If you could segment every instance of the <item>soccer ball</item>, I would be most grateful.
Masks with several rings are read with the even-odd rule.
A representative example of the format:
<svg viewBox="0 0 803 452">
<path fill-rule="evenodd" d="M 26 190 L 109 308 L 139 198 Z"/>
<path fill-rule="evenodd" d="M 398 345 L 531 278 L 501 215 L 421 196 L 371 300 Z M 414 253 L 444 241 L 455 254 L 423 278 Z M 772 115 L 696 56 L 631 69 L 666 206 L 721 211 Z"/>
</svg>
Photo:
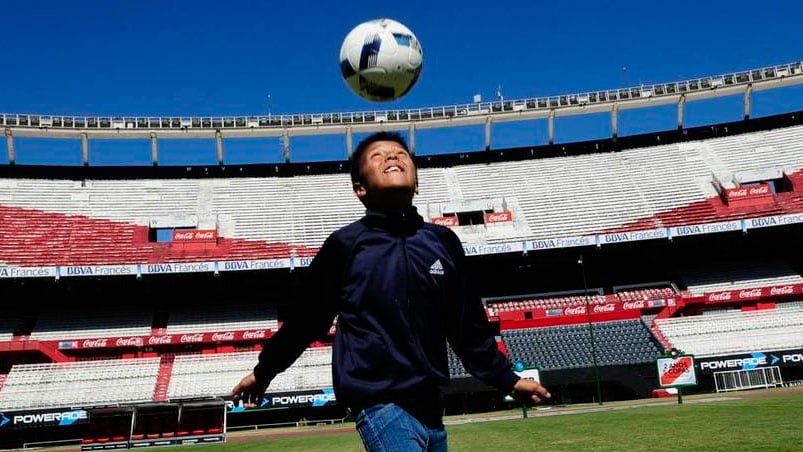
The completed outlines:
<svg viewBox="0 0 803 452">
<path fill-rule="evenodd" d="M 416 83 L 422 70 L 423 54 L 421 46 L 417 38 L 409 28 L 395 20 L 382 18 L 360 23 L 347 34 L 342 43 L 339 57 L 342 76 L 349 88 L 358 95 L 371 101 L 382 102 L 397 100 L 410 91 Z"/>
</svg>

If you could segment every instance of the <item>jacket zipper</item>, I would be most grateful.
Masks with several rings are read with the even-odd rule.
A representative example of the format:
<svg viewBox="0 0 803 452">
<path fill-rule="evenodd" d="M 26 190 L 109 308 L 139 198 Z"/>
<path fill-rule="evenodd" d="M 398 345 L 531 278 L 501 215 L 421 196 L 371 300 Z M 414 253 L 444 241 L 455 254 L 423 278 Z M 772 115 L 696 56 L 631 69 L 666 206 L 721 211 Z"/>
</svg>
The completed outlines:
<svg viewBox="0 0 803 452">
<path fill-rule="evenodd" d="M 411 308 L 410 289 L 412 286 L 412 282 L 409 258 L 407 246 L 407 238 L 402 232 L 401 240 L 402 252 L 404 260 L 405 272 L 405 279 L 406 283 L 405 290 L 405 305 L 404 314 L 413 334 L 409 335 L 412 342 L 413 348 L 416 353 L 421 364 L 428 366 L 429 361 L 421 345 L 420 338 L 417 330 L 413 328 L 417 328 L 417 324 L 412 321 L 411 316 Z"/>
</svg>

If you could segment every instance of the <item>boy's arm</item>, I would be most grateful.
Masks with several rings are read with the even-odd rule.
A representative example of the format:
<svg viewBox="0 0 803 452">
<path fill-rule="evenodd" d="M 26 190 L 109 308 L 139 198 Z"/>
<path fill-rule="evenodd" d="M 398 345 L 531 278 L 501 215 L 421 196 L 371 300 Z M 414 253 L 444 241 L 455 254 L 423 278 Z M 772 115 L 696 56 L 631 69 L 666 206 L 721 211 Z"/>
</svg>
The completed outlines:
<svg viewBox="0 0 803 452">
<path fill-rule="evenodd" d="M 253 380 L 248 375 L 234 388 L 233 392 L 240 387 L 247 387 L 250 392 L 264 392 L 275 376 L 289 368 L 312 342 L 323 337 L 328 333 L 337 314 L 338 304 L 337 296 L 343 269 L 340 259 L 342 255 L 342 246 L 332 233 L 326 240 L 300 279 L 300 284 L 293 288 L 293 302 L 278 331 L 264 342 L 252 374 Z"/>
<path fill-rule="evenodd" d="M 293 303 L 279 330 L 264 343 L 253 372 L 257 385 L 266 387 L 277 374 L 286 370 L 309 347 L 310 343 L 325 336 L 331 327 L 337 313 L 337 295 L 343 268 L 340 257 L 342 253 L 342 246 L 332 235 L 327 239 L 306 270 L 298 287 L 293 288 L 298 295 L 293 297 Z"/>
<path fill-rule="evenodd" d="M 442 239 L 453 259 L 455 270 L 451 284 L 451 290 L 447 304 L 451 318 L 446 321 L 448 341 L 468 372 L 485 383 L 510 394 L 520 377 L 512 369 L 512 365 L 506 356 L 498 349 L 493 331 L 477 292 L 471 283 L 472 279 L 467 270 L 465 254 L 461 242 L 454 232 L 445 228 Z"/>
</svg>

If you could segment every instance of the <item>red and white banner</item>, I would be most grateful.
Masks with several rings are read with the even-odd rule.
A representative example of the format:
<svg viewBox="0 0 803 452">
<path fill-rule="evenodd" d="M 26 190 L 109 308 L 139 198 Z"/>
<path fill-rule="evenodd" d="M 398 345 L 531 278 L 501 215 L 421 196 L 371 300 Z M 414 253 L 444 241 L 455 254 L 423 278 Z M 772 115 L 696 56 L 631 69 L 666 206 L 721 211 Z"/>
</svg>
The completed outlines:
<svg viewBox="0 0 803 452">
<path fill-rule="evenodd" d="M 657 363 L 659 378 L 659 382 L 661 387 L 679 386 L 696 385 L 696 375 L 694 367 L 694 357 L 689 355 L 687 356 L 680 356 L 676 358 L 661 358 L 657 359 Z"/>
</svg>

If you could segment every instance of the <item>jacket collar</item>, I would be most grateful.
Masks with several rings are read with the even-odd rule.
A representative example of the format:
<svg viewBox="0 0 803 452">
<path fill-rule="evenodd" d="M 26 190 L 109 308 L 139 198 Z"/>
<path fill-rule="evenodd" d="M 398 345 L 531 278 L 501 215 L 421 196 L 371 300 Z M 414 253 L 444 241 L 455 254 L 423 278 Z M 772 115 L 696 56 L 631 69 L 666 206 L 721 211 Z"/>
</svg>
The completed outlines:
<svg viewBox="0 0 803 452">
<path fill-rule="evenodd" d="M 411 234 L 423 225 L 423 218 L 417 211 L 416 207 L 412 205 L 402 210 L 383 210 L 367 209 L 363 221 L 367 226 L 380 228 L 390 231 L 388 232 Z"/>
</svg>

